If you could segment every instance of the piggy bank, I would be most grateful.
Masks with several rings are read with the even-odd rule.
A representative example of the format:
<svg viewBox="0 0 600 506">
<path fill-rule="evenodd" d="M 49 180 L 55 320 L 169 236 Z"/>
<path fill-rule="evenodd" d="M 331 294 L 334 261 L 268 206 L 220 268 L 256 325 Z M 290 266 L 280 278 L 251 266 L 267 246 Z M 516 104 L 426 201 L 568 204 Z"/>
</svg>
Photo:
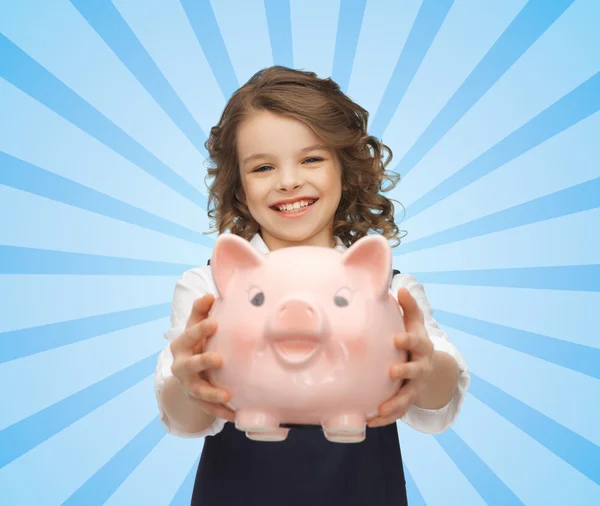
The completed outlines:
<svg viewBox="0 0 600 506">
<path fill-rule="evenodd" d="M 400 387 L 400 380 L 391 380 L 389 372 L 391 363 L 406 360 L 406 353 L 394 346 L 394 336 L 404 330 L 403 312 L 389 289 L 391 274 L 391 248 L 382 236 L 366 236 L 343 252 L 330 248 L 311 246 L 286 247 L 263 255 L 242 238 L 228 233 L 217 238 L 211 262 L 217 294 L 211 312 L 217 323 L 217 331 L 205 344 L 205 351 L 217 352 L 224 358 L 222 367 L 209 371 L 209 381 L 215 386 L 226 389 L 232 394 L 228 406 L 235 411 L 235 426 L 255 441 L 281 441 L 286 439 L 291 424 L 320 425 L 326 438 L 333 442 L 359 442 L 365 439 L 367 420 L 377 415 L 379 405 L 394 395 Z"/>
</svg>

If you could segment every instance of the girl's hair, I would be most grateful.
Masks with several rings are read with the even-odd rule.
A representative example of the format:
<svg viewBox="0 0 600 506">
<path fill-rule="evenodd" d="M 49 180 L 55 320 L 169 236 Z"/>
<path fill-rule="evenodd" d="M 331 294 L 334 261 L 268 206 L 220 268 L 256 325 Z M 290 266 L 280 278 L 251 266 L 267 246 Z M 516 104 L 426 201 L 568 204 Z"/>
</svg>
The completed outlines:
<svg viewBox="0 0 600 506">
<path fill-rule="evenodd" d="M 342 197 L 334 218 L 333 232 L 348 247 L 372 230 L 399 244 L 399 230 L 394 221 L 394 207 L 391 200 L 381 195 L 380 191 L 388 191 L 395 187 L 401 177 L 385 170 L 392 157 L 391 149 L 367 133 L 368 112 L 348 98 L 332 79 L 319 79 L 315 73 L 274 66 L 258 71 L 248 82 L 235 92 L 227 104 L 217 125 L 212 128 L 205 144 L 212 167 L 207 168 L 207 178 L 214 178 L 209 188 L 209 206 L 208 215 L 211 221 L 211 233 L 229 231 L 248 240 L 259 230 L 259 226 L 249 213 L 244 196 L 236 147 L 236 135 L 239 124 L 252 112 L 264 110 L 294 118 L 304 123 L 336 153 L 341 164 L 342 178 Z"/>
</svg>

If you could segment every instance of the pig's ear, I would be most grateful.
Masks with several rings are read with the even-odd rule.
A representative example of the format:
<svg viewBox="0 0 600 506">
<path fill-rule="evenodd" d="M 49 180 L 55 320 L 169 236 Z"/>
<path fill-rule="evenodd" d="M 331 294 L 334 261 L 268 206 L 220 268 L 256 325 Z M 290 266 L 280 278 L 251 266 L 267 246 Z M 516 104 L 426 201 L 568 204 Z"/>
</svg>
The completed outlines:
<svg viewBox="0 0 600 506">
<path fill-rule="evenodd" d="M 211 260 L 211 265 L 213 277 L 218 294 L 220 298 L 224 298 L 228 292 L 228 288 L 236 272 L 255 269 L 263 264 L 264 260 L 263 256 L 255 250 L 249 242 L 239 236 L 232 234 L 225 234 L 218 237 L 216 241 Z"/>
<path fill-rule="evenodd" d="M 342 263 L 345 267 L 366 273 L 370 281 L 376 297 L 387 297 L 391 273 L 391 249 L 385 238 L 379 235 L 371 235 L 360 239 L 342 254 Z"/>
</svg>

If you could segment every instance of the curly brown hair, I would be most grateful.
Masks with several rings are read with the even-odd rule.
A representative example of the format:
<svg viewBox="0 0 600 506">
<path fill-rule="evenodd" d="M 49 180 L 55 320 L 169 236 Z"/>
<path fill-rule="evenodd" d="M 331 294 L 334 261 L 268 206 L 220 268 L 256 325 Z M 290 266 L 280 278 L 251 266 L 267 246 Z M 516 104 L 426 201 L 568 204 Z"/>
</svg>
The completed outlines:
<svg viewBox="0 0 600 506">
<path fill-rule="evenodd" d="M 394 221 L 394 207 L 392 200 L 380 194 L 394 188 L 400 179 L 399 175 L 385 169 L 392 159 L 391 149 L 367 133 L 368 112 L 346 96 L 332 79 L 322 79 L 312 72 L 296 70 L 281 66 L 272 66 L 259 71 L 234 93 L 227 104 L 217 125 L 211 128 L 210 135 L 205 144 L 211 165 L 207 170 L 207 177 L 214 180 L 209 187 L 208 214 L 211 221 L 211 233 L 229 231 L 248 240 L 259 231 L 259 226 L 250 214 L 245 202 L 236 147 L 236 134 L 238 126 L 251 112 L 265 110 L 302 121 L 337 154 L 342 168 L 342 196 L 334 218 L 333 232 L 348 247 L 372 230 L 396 241 L 394 247 L 400 243 L 399 230 Z"/>
</svg>

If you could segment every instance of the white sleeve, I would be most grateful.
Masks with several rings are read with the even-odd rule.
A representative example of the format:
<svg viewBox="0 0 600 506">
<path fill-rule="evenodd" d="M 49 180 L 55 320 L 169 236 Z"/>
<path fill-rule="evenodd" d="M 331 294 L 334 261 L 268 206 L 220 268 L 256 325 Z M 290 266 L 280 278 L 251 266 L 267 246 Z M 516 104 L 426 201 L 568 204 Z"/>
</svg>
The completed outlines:
<svg viewBox="0 0 600 506">
<path fill-rule="evenodd" d="M 217 417 L 213 424 L 201 432 L 191 433 L 185 432 L 175 427 L 166 415 L 161 399 L 161 392 L 167 379 L 172 376 L 171 368 L 173 360 L 170 343 L 184 331 L 188 319 L 191 313 L 194 301 L 208 293 L 216 294 L 216 290 L 212 281 L 209 268 L 200 267 L 185 272 L 175 285 L 171 316 L 171 325 L 164 335 L 168 343 L 159 355 L 154 379 L 155 391 L 161 421 L 167 433 L 184 438 L 199 438 L 217 434 L 222 430 L 226 420 Z"/>
<path fill-rule="evenodd" d="M 424 409 L 413 405 L 402 418 L 401 420 L 414 429 L 424 433 L 436 434 L 441 433 L 452 426 L 458 415 L 470 382 L 470 377 L 465 360 L 459 351 L 450 341 L 446 333 L 442 331 L 433 317 L 433 312 L 425 294 L 424 287 L 416 281 L 413 276 L 406 274 L 397 274 L 392 281 L 392 291 L 396 297 L 399 288 L 407 288 L 418 304 L 424 315 L 425 327 L 433 344 L 434 349 L 448 353 L 456 360 L 460 371 L 458 386 L 454 395 L 447 405 L 437 410 Z"/>
</svg>

